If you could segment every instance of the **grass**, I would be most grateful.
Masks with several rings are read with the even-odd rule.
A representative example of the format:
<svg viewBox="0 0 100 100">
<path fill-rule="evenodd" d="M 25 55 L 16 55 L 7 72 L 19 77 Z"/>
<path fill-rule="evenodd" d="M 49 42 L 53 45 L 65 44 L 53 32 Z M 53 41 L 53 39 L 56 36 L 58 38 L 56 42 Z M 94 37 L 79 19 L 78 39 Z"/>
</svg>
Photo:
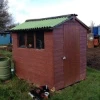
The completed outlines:
<svg viewBox="0 0 100 100">
<path fill-rule="evenodd" d="M 95 70 L 90 68 L 87 68 L 87 76 L 86 80 L 85 80 L 73 85 L 74 86 L 69 86 L 66 88 L 62 90 L 55 93 L 55 95 L 50 99 L 53 100 L 100 100 L 100 71 Z"/>
<path fill-rule="evenodd" d="M 0 100 L 32 100 L 30 96 L 28 95 L 29 89 L 30 87 L 28 83 L 23 80 L 19 80 L 16 76 L 14 77 L 10 80 L 7 82 L 2 82 L 1 80 L 0 85 Z"/>
<path fill-rule="evenodd" d="M 15 76 L 14 76 L 8 81 L 1 81 L 0 79 L 0 100 L 32 100 L 32 99 L 28 94 L 28 93 L 30 89 L 30 83 L 29 85 L 26 81 L 19 79 Z M 8 57 L 12 59 L 12 52 L 11 52 L 4 50 L 0 50 L 0 56 L 3 57 L 1 56 L 5 57 Z"/>
<path fill-rule="evenodd" d="M 12 58 L 12 52 L 11 52 L 4 50 L 0 50 L 0 55 L 3 56 L 7 57 Z"/>
<path fill-rule="evenodd" d="M 69 86 L 62 90 L 60 90 L 56 92 L 51 96 L 50 100 L 100 100 L 100 71 L 90 68 L 87 68 L 87 75 L 86 80 L 82 81 L 71 86 Z M 15 76 L 11 78 L 11 80 L 4 82 L 0 81 L 0 100 L 32 100 L 32 99 L 28 94 L 29 91 L 31 87 L 32 86 L 25 81 L 19 79 Z M 0 54 L 4 54 L 2 55 L 7 56 L 11 58 L 12 56 L 11 52 L 7 52 L 7 51 L 0 50 Z"/>
<path fill-rule="evenodd" d="M 90 68 L 87 68 L 87 76 L 86 80 L 82 81 L 71 86 L 69 86 L 62 90 L 58 91 L 54 93 L 50 100 L 100 100 L 100 71 L 95 70 Z M 32 100 L 30 96 L 28 94 L 29 91 L 31 86 L 25 81 L 23 80 L 18 79 L 16 76 L 14 77 L 10 80 L 8 82 L 4 82 L 0 81 L 0 100 Z"/>
</svg>

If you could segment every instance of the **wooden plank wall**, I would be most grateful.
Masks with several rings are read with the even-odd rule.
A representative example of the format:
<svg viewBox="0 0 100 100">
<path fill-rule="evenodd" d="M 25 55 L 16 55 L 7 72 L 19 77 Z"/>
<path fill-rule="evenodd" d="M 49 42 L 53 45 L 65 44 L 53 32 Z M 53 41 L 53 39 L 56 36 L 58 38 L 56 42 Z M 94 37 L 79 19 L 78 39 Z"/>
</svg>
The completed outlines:
<svg viewBox="0 0 100 100">
<path fill-rule="evenodd" d="M 53 78 L 54 80 L 53 74 L 54 76 L 53 63 L 53 37 L 52 32 L 47 32 L 43 33 L 46 35 L 44 37 L 45 45 L 44 49 L 38 50 L 40 49 L 26 48 L 20 48 L 18 47 L 18 43 L 17 34 L 12 34 L 13 38 L 13 58 L 15 61 L 16 69 L 16 73 L 18 77 L 26 80 L 33 83 L 40 85 L 48 85 L 49 87 L 53 87 L 54 83 L 54 82 Z"/>
</svg>

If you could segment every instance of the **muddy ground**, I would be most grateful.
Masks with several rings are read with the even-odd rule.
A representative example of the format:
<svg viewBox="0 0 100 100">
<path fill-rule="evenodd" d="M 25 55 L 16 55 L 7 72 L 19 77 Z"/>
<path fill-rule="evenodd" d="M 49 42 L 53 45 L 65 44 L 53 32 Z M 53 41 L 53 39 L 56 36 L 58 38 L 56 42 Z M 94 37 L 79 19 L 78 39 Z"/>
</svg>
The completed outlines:
<svg viewBox="0 0 100 100">
<path fill-rule="evenodd" d="M 87 51 L 87 66 L 90 67 L 100 70 L 100 47 L 96 47 L 94 48 L 88 48 Z"/>
</svg>

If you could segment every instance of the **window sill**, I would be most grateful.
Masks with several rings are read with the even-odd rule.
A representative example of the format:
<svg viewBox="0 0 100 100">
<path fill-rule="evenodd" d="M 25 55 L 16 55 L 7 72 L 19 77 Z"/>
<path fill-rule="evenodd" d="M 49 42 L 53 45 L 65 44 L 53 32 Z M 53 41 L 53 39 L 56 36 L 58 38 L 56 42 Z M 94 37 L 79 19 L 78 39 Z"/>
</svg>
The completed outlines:
<svg viewBox="0 0 100 100">
<path fill-rule="evenodd" d="M 17 48 L 20 49 L 28 49 L 39 50 L 44 50 L 46 49 L 41 49 L 35 48 L 31 48 L 25 47 L 27 48 L 19 47 Z"/>
</svg>

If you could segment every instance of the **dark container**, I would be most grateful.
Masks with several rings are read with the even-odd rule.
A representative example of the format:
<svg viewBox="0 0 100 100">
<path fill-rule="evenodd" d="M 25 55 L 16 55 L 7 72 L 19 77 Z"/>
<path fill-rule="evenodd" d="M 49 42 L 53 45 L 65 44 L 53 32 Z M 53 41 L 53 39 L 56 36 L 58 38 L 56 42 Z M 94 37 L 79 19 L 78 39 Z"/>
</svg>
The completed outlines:
<svg viewBox="0 0 100 100">
<path fill-rule="evenodd" d="M 98 36 L 98 27 L 93 27 L 93 32 L 94 36 Z"/>
<path fill-rule="evenodd" d="M 11 76 L 11 72 L 10 63 L 10 59 L 8 58 L 2 58 L 1 56 L 0 61 L 0 80 L 6 80 L 10 78 Z"/>
<path fill-rule="evenodd" d="M 100 37 L 100 26 L 98 26 L 98 34 Z"/>
<path fill-rule="evenodd" d="M 94 47 L 100 46 L 99 45 L 99 37 L 94 37 Z"/>
</svg>

